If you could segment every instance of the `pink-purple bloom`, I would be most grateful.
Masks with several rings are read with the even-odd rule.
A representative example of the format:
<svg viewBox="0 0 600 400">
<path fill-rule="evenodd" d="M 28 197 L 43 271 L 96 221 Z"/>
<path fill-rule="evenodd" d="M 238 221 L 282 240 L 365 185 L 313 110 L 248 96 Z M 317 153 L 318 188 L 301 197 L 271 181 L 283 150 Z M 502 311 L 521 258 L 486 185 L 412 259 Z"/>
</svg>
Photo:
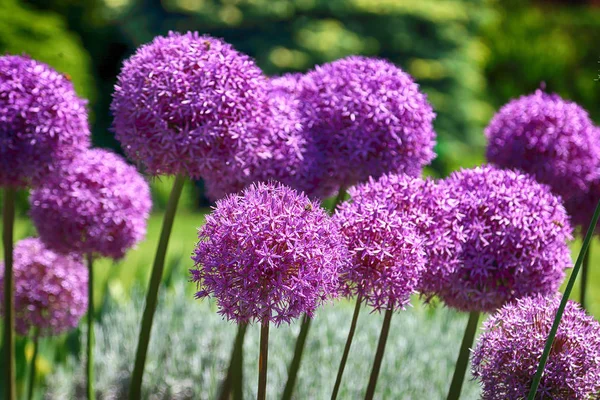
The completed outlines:
<svg viewBox="0 0 600 400">
<path fill-rule="evenodd" d="M 593 124 L 585 110 L 575 103 L 563 99 L 555 94 L 548 94 L 538 89 L 534 94 L 521 97 L 508 103 L 499 110 L 485 130 L 485 134 L 488 138 L 487 159 L 492 163 L 503 168 L 515 168 L 534 175 L 539 182 L 547 184 L 566 202 L 572 197 L 586 191 L 591 181 L 599 177 L 600 167 L 600 142 L 594 132 Z M 570 214 L 576 213 L 577 209 L 566 208 Z"/>
<path fill-rule="evenodd" d="M 366 180 L 371 176 L 376 178 L 386 173 L 404 173 L 414 176 L 420 175 L 424 166 L 430 163 L 434 156 L 435 133 L 432 124 L 435 114 L 425 96 L 409 75 L 388 61 L 357 56 L 352 56 L 317 67 L 308 73 L 299 96 L 307 126 L 317 145 L 325 153 L 326 163 L 322 173 L 325 178 L 329 178 L 338 186 L 347 187 Z"/>
<path fill-rule="evenodd" d="M 90 253 L 117 259 L 123 257 L 127 251 L 145 237 L 147 221 L 152 204 L 150 194 L 149 185 L 133 166 L 127 164 L 123 158 L 106 150 L 94 149 L 83 152 L 72 160 L 61 164 L 55 173 L 47 177 L 42 185 L 33 191 L 30 198 L 31 207 L 30 214 L 41 238 L 53 249 L 62 252 Z"/>
<path fill-rule="evenodd" d="M 426 253 L 424 248 L 425 238 L 419 234 L 419 217 L 399 207 L 393 200 L 388 198 L 382 193 L 370 194 L 371 184 L 377 184 L 371 180 L 370 184 L 350 189 L 351 200 L 340 205 L 334 216 L 334 220 L 341 231 L 350 254 L 350 265 L 340 274 L 343 294 L 347 296 L 361 295 L 368 305 L 375 310 L 395 310 L 403 308 L 410 301 L 410 295 L 416 292 L 421 276 L 426 268 Z"/>
<path fill-rule="evenodd" d="M 88 301 L 88 272 L 80 257 L 74 254 L 63 255 L 50 250 L 39 238 L 27 238 L 16 243 L 14 250 L 14 288 L 15 330 L 22 335 L 27 335 L 32 328 L 38 329 L 41 335 L 56 335 L 67 331 L 77 326 L 81 318 L 86 312 Z M 3 299 L 4 275 L 4 267 L 0 262 L 0 294 Z M 2 310 L 3 303 L 0 303 L 0 310 Z"/>
<path fill-rule="evenodd" d="M 132 57 L 125 62 L 116 85 L 111 108 L 114 115 L 114 131 L 129 158 L 144 165 L 150 174 L 181 174 L 196 178 L 203 177 L 207 172 L 223 176 L 248 174 L 248 167 L 258 162 L 257 158 L 269 156 L 262 150 L 265 128 L 269 122 L 265 88 L 266 79 L 250 57 L 238 52 L 230 45 L 218 39 L 189 32 L 185 34 L 171 33 L 165 37 L 156 37 L 151 43 L 141 46 Z"/>
<path fill-rule="evenodd" d="M 462 247 L 459 264 L 447 278 L 438 294 L 447 305 L 463 311 L 473 311 L 492 312 L 507 302 L 524 296 L 538 294 L 548 295 L 557 291 L 565 275 L 565 269 L 573 266 L 567 241 L 572 238 L 572 229 L 566 212 L 559 197 L 552 193 L 548 187 L 537 182 L 531 176 L 510 170 L 501 170 L 488 165 L 479 168 L 459 170 L 445 180 L 458 202 L 458 210 L 462 216 L 462 225 L 466 241 Z"/>
<path fill-rule="evenodd" d="M 0 186 L 22 187 L 39 182 L 58 159 L 69 157 L 90 146 L 90 134 L 87 117 L 86 101 L 78 97 L 70 80 L 47 65 L 24 56 L 0 55 Z"/>
<path fill-rule="evenodd" d="M 339 282 L 338 271 L 342 269 L 347 259 L 347 252 L 342 242 L 341 235 L 325 211 L 307 197 L 279 183 L 257 183 L 248 187 L 241 194 L 229 196 L 217 202 L 216 208 L 206 219 L 206 223 L 198 232 L 199 241 L 193 256 L 195 268 L 191 270 L 192 280 L 198 284 L 197 299 L 212 296 L 216 298 L 220 313 L 228 319 L 241 323 L 269 321 L 275 323 L 288 322 L 304 313 L 312 316 L 318 306 L 337 293 Z"/>
<path fill-rule="evenodd" d="M 527 397 L 547 338 L 560 302 L 560 296 L 545 297 L 535 296 L 521 299 L 506 305 L 488 319 L 483 325 L 483 332 L 479 338 L 473 356 L 473 375 L 483 386 L 482 400 L 519 400 Z M 569 301 L 562 318 L 537 393 L 536 399 L 570 400 L 575 399 L 596 399 L 600 393 L 600 324 L 592 317 L 586 314 L 577 303 Z"/>
</svg>

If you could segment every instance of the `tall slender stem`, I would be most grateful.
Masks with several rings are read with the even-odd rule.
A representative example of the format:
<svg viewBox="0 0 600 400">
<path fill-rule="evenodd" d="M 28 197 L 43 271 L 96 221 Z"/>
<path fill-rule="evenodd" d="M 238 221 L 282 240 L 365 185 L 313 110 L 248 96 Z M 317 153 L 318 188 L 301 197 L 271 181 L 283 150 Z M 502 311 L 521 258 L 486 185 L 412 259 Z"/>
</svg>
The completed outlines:
<svg viewBox="0 0 600 400">
<path fill-rule="evenodd" d="M 269 323 L 267 319 L 261 323 L 260 342 L 259 367 L 257 400 L 265 400 L 266 398 L 267 372 L 268 362 L 268 349 L 269 327 Z"/>
<path fill-rule="evenodd" d="M 34 391 L 36 375 L 36 367 L 38 355 L 39 341 L 39 331 L 36 327 L 33 338 L 33 354 L 30 365 L 29 378 L 28 394 L 27 399 L 32 400 Z"/>
<path fill-rule="evenodd" d="M 179 174 L 175 180 L 167 205 L 163 221 L 161 234 L 155 257 L 149 285 L 146 296 L 146 300 L 137 347 L 135 363 L 133 371 L 129 393 L 129 400 L 137 400 L 141 399 L 142 386 L 144 370 L 146 360 L 152 325 L 157 303 L 159 289 L 162 278 L 168 244 L 176 212 L 177 206 L 185 181 L 185 177 Z"/>
<path fill-rule="evenodd" d="M 94 383 L 94 358 L 93 356 L 94 342 L 94 284 L 93 255 L 91 254 L 87 254 L 88 275 L 88 308 L 87 319 L 88 327 L 87 334 L 87 347 L 86 370 L 86 391 L 88 400 L 92 400 L 95 399 Z"/>
<path fill-rule="evenodd" d="M 342 378 L 345 367 L 355 332 L 357 321 L 359 315 L 362 298 L 362 296 L 358 294 L 349 332 L 343 353 L 340 363 L 331 399 L 335 400 L 337 397 L 341 383 Z"/>
<path fill-rule="evenodd" d="M 589 267 L 590 256 L 591 242 L 587 251 L 584 256 L 581 272 L 581 282 L 580 301 L 581 307 L 585 310 L 587 305 L 586 302 L 587 286 Z"/>
<path fill-rule="evenodd" d="M 480 314 L 478 311 L 472 311 L 469 315 L 469 317 L 461 345 L 453 376 L 447 399 L 450 400 L 459 400 L 465 375 L 468 365 L 470 353 L 470 349 L 473 344 L 479 318 Z"/>
<path fill-rule="evenodd" d="M 245 336 L 247 329 L 247 324 L 239 324 L 237 331 L 226 377 L 222 383 L 219 398 L 219 400 L 229 400 L 233 387 L 233 396 L 234 400 L 243 400 L 243 345 Z"/>
<path fill-rule="evenodd" d="M 584 258 L 590 244 L 591 239 L 600 215 L 600 200 L 596 207 L 591 221 L 584 239 L 583 244 L 568 282 L 556 313 L 555 319 L 551 328 L 535 375 L 528 396 L 527 400 L 534 400 L 545 368 L 545 366 L 565 308 L 573 288 Z"/>
<path fill-rule="evenodd" d="M 384 354 L 390 326 L 393 313 L 393 307 L 390 307 L 385 314 L 381 331 L 374 361 L 367 390 L 365 397 L 365 400 L 372 400 L 374 395 L 377 382 Z"/>
<path fill-rule="evenodd" d="M 4 192 L 3 223 L 4 269 L 4 315 L 5 313 L 3 342 L 5 359 L 4 361 L 5 369 L 5 400 L 16 400 L 15 350 L 14 345 L 14 301 L 13 262 L 13 247 L 15 204 L 16 191 L 11 188 L 6 188 Z"/>
<path fill-rule="evenodd" d="M 288 370 L 288 379 L 286 383 L 282 397 L 282 400 L 290 400 L 292 396 L 303 353 L 305 346 L 306 340 L 311 324 L 311 319 L 305 314 L 302 319 L 300 332 L 296 341 L 294 354 Z"/>
</svg>

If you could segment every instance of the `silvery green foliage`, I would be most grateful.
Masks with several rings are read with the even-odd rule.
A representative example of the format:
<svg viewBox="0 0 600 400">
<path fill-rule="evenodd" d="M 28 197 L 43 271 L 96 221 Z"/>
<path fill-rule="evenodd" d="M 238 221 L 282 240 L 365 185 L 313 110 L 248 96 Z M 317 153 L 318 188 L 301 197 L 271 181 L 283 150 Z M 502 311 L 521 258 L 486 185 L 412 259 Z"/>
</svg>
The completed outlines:
<svg viewBox="0 0 600 400">
<path fill-rule="evenodd" d="M 149 399 L 214 399 L 226 369 L 236 329 L 234 324 L 225 321 L 217 314 L 215 304 L 208 301 L 194 302 L 186 282 L 177 282 L 171 290 L 164 290 L 156 315 L 144 383 L 145 392 Z M 420 305 L 394 315 L 391 330 L 375 397 L 395 399 L 442 399 L 446 394 L 466 322 L 466 316 L 441 307 L 433 308 Z M 135 291 L 133 303 L 109 301 L 103 318 L 96 331 L 96 369 L 98 398 L 105 400 L 126 398 L 127 383 L 133 363 L 143 302 L 141 293 Z M 295 391 L 297 399 L 324 399 L 330 396 L 353 311 L 354 303 L 343 301 L 323 308 L 317 313 L 310 332 Z M 371 314 L 363 307 L 339 395 L 339 399 L 360 398 L 364 395 L 383 316 Z M 301 324 L 297 321 L 271 330 L 269 347 L 268 398 L 279 398 L 287 378 L 287 369 Z M 47 380 L 47 400 L 84 398 L 84 370 L 74 359 L 57 370 Z M 253 325 L 247 331 L 244 353 L 245 395 L 249 399 L 256 396 L 259 326 Z M 468 379 L 463 389 L 463 399 L 476 399 L 479 395 L 478 384 Z"/>
</svg>

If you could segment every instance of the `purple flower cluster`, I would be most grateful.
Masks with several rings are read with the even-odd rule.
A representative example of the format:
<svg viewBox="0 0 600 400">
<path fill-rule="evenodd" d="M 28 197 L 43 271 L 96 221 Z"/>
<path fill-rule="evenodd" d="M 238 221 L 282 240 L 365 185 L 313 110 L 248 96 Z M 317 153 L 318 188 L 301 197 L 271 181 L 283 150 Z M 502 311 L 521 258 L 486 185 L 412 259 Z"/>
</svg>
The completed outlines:
<svg viewBox="0 0 600 400">
<path fill-rule="evenodd" d="M 600 143 L 594 131 L 593 124 L 586 111 L 575 103 L 564 100 L 555 94 L 548 94 L 538 89 L 534 94 L 524 96 L 510 102 L 501 108 L 484 131 L 488 139 L 487 156 L 489 161 L 503 168 L 516 168 L 533 175 L 539 182 L 547 184 L 566 202 L 573 196 L 586 191 L 591 181 L 599 176 L 600 168 Z M 569 214 L 577 214 L 577 208 L 568 208 Z"/>
<path fill-rule="evenodd" d="M 225 42 L 208 36 L 201 36 L 196 33 L 169 33 L 168 37 L 157 37 L 149 44 L 140 47 L 137 51 L 124 65 L 118 79 L 111 108 L 114 115 L 114 130 L 126 153 L 131 159 L 142 163 L 151 174 L 181 174 L 198 178 L 209 172 L 216 176 L 247 175 L 247 168 L 257 162 L 257 157 L 261 157 L 265 127 L 269 123 L 265 89 L 267 82 L 261 71 L 249 57 L 238 52 Z"/>
<path fill-rule="evenodd" d="M 206 223 L 199 231 L 199 240 L 193 258 L 196 268 L 191 270 L 192 280 L 200 287 L 195 297 L 202 298 L 213 295 L 217 300 L 220 313 L 228 319 L 243 323 L 269 321 L 276 323 L 288 322 L 306 312 L 310 316 L 323 301 L 336 294 L 339 285 L 338 272 L 346 264 L 347 254 L 339 232 L 325 211 L 307 197 L 279 184 L 268 184 L 260 183 L 251 185 L 239 195 L 230 196 L 217 202 L 217 208 L 206 218 Z"/>
<path fill-rule="evenodd" d="M 87 117 L 86 102 L 77 96 L 69 79 L 44 64 L 24 56 L 0 56 L 0 186 L 22 187 L 39 181 L 59 158 L 68 158 L 89 146 L 89 129 Z"/>
<path fill-rule="evenodd" d="M 38 328 L 41 335 L 50 335 L 59 334 L 77 326 L 81 318 L 86 312 L 88 300 L 88 272 L 79 257 L 73 254 L 65 255 L 60 255 L 49 249 L 38 238 L 27 238 L 18 242 L 14 249 L 14 281 L 15 327 L 17 332 L 22 335 L 28 334 L 32 328 Z M 0 293 L 3 299 L 4 275 L 4 269 L 3 264 L 0 268 Z"/>
<path fill-rule="evenodd" d="M 565 269 L 573 266 L 567 244 L 572 232 L 568 216 L 559 198 L 550 192 L 550 188 L 535 181 L 533 177 L 509 170 L 501 170 L 488 166 L 467 170 L 463 170 L 453 173 L 446 181 L 458 201 L 458 211 L 463 216 L 462 227 L 466 241 L 459 256 L 461 264 L 448 276 L 443 288 L 437 293 L 447 305 L 463 311 L 473 311 L 492 312 L 507 302 L 517 298 L 538 293 L 549 294 L 556 292 L 565 275 Z"/>
<path fill-rule="evenodd" d="M 483 389 L 482 400 L 514 400 L 526 398 L 528 393 L 560 301 L 560 296 L 548 297 L 537 296 L 520 299 L 515 302 L 507 304 L 484 323 L 483 330 L 473 355 L 473 376 L 481 382 Z M 599 398 L 600 390 L 600 324 L 582 310 L 577 303 L 569 301 L 558 329 L 540 385 L 537 398 L 563 400 Z"/>
<path fill-rule="evenodd" d="M 376 310 L 387 309 L 402 309 L 410 300 L 410 295 L 416 292 L 421 276 L 426 268 L 426 253 L 424 247 L 425 239 L 420 234 L 419 224 L 423 222 L 421 215 L 400 207 L 390 195 L 394 189 L 390 182 L 380 184 L 372 180 L 367 184 L 350 189 L 351 201 L 342 203 L 335 215 L 334 219 L 341 231 L 350 254 L 350 266 L 341 275 L 342 291 L 346 296 L 361 295 L 369 305 Z M 381 179 L 408 184 L 404 188 L 411 185 L 410 178 L 403 179 L 392 176 Z M 403 197 L 407 193 L 399 193 L 397 197 Z M 414 191 L 411 196 L 416 196 L 419 191 Z M 430 218 L 423 215 L 424 220 Z"/>
<path fill-rule="evenodd" d="M 366 180 L 371 176 L 376 178 L 386 173 L 404 173 L 414 176 L 420 175 L 422 168 L 434 158 L 435 133 L 431 124 L 435 115 L 425 96 L 410 76 L 388 61 L 355 56 L 351 56 L 316 68 L 308 73 L 299 95 L 307 127 L 318 148 L 323 150 L 326 162 L 323 169 L 324 178 L 331 179 L 338 186 L 347 187 Z"/>
<path fill-rule="evenodd" d="M 49 246 L 61 252 L 95 253 L 117 259 L 123 257 L 127 250 L 144 238 L 146 231 L 146 224 L 151 207 L 150 191 L 148 184 L 135 168 L 127 164 L 121 157 L 104 150 L 94 149 L 82 153 L 69 162 L 64 162 L 56 173 L 46 178 L 45 182 L 31 193 L 31 217 L 41 237 Z"/>
</svg>

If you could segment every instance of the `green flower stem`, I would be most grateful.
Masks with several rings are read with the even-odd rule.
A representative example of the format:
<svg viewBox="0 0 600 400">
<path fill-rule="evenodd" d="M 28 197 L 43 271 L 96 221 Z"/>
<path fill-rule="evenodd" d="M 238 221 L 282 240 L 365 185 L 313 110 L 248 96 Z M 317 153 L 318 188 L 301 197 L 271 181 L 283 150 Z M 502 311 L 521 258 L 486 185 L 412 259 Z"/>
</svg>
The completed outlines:
<svg viewBox="0 0 600 400">
<path fill-rule="evenodd" d="M 585 310 L 587 305 L 586 303 L 587 285 L 589 268 L 590 254 L 591 242 L 587 251 L 584 256 L 581 273 L 581 280 L 580 301 L 581 307 Z"/>
<path fill-rule="evenodd" d="M 593 216 L 584 239 L 583 244 L 568 282 L 563 295 L 546 342 L 536 373 L 533 379 L 530 391 L 528 396 L 528 400 L 534 400 L 545 368 L 545 366 L 565 308 L 575 283 L 578 274 L 583 262 L 583 259 L 589 247 L 591 239 L 600 215 L 600 201 L 599 201 L 594 212 Z"/>
<path fill-rule="evenodd" d="M 15 205 L 16 190 L 10 188 L 6 188 L 4 192 L 3 223 L 4 269 L 4 308 L 5 312 L 3 337 L 5 374 L 4 385 L 5 383 L 4 394 L 6 400 L 16 400 L 16 389 L 14 331 L 15 322 L 14 317 L 13 248 Z"/>
<path fill-rule="evenodd" d="M 95 400 L 94 381 L 94 359 L 93 355 L 94 341 L 94 292 L 93 257 L 92 253 L 87 255 L 88 275 L 88 306 L 87 321 L 88 325 L 87 330 L 87 346 L 86 369 L 86 391 L 88 400 Z"/>
<path fill-rule="evenodd" d="M 365 397 L 365 400 L 372 400 L 374 396 L 376 386 L 385 350 L 385 348 L 389 332 L 392 317 L 393 313 L 393 307 L 390 307 L 385 313 L 382 327 L 376 352 L 375 358 L 373 364 L 369 382 Z"/>
<path fill-rule="evenodd" d="M 221 400 L 227 400 L 231 397 L 232 388 L 234 389 L 233 396 L 234 400 L 243 400 L 243 348 L 244 340 L 247 329 L 247 324 L 239 324 L 238 328 L 226 377 L 221 386 L 219 398 Z"/>
<path fill-rule="evenodd" d="M 333 214 L 336 210 L 339 205 L 343 202 L 346 194 L 346 188 L 342 186 L 339 190 L 337 195 L 332 206 L 329 213 Z"/>
<path fill-rule="evenodd" d="M 477 328 L 480 313 L 476 311 L 472 311 L 469 315 L 469 317 L 463 338 L 450 387 L 447 398 L 449 400 L 459 400 L 465 376 L 469 361 L 470 349 L 473 344 Z"/>
<path fill-rule="evenodd" d="M 158 293 L 163 274 L 166 255 L 169 240 L 179 199 L 185 182 L 185 176 L 178 175 L 175 180 L 167 205 L 163 221 L 162 229 L 150 279 L 138 342 L 134 367 L 129 394 L 129 400 L 141 400 L 143 376 L 153 320 L 157 304 Z"/>
<path fill-rule="evenodd" d="M 362 300 L 362 296 L 358 294 L 349 332 L 342 357 L 340 363 L 331 399 L 336 400 L 338 394 L 342 379 L 343 374 L 349 353 L 353 339 L 360 310 Z"/>
<path fill-rule="evenodd" d="M 312 319 L 305 314 L 302 320 L 300 332 L 296 342 L 294 354 L 288 370 L 288 379 L 286 383 L 282 397 L 282 400 L 290 400 L 292 396 L 303 353 L 305 346 L 306 340 L 311 324 Z"/>
<path fill-rule="evenodd" d="M 32 400 L 34 392 L 36 375 L 36 367 L 38 355 L 39 343 L 39 329 L 35 328 L 33 339 L 33 355 L 30 363 L 29 382 L 27 399 Z"/>
<path fill-rule="evenodd" d="M 266 400 L 267 371 L 268 363 L 268 349 L 269 327 L 269 323 L 267 319 L 261 323 L 260 342 L 259 365 L 258 387 L 257 396 L 257 400 Z"/>
</svg>

